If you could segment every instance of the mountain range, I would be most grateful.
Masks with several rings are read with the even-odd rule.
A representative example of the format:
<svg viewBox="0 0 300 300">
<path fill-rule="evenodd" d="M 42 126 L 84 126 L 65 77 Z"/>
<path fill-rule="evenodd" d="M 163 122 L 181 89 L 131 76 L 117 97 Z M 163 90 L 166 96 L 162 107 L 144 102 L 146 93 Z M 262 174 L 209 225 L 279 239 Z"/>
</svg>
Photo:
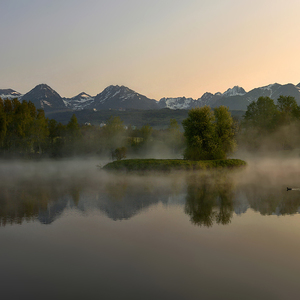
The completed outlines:
<svg viewBox="0 0 300 300">
<path fill-rule="evenodd" d="M 150 110 L 166 108 L 173 109 L 190 109 L 194 107 L 200 107 L 205 105 L 209 105 L 213 108 L 222 105 L 228 106 L 230 110 L 247 110 L 247 106 L 253 101 L 255 101 L 261 96 L 267 96 L 273 99 L 276 103 L 279 95 L 294 96 L 298 104 L 300 104 L 300 83 L 296 85 L 288 83 L 283 85 L 276 83 L 265 86 L 256 88 L 246 92 L 242 87 L 236 86 L 228 89 L 223 93 L 218 92 L 214 94 L 207 92 L 197 99 L 181 97 L 173 98 L 163 98 L 158 101 L 151 99 L 132 90 L 125 86 L 111 85 L 106 88 L 100 93 L 95 96 L 83 92 L 71 98 L 63 98 L 54 90 L 46 84 L 39 84 L 26 94 L 22 94 L 12 89 L 0 89 L 0 97 L 3 99 L 11 99 L 16 98 L 20 100 L 29 100 L 34 103 L 37 108 L 43 108 L 45 112 L 71 110 L 81 110 L 85 109 L 104 110 L 130 110 L 134 109 L 143 110 Z"/>
</svg>

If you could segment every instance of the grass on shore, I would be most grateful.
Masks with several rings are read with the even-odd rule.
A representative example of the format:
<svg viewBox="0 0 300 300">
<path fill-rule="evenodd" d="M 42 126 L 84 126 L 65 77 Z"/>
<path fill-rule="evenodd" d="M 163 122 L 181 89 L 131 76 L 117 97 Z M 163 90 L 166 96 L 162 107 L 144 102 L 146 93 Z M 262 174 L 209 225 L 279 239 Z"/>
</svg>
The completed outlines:
<svg viewBox="0 0 300 300">
<path fill-rule="evenodd" d="M 211 160 L 201 161 L 194 161 L 179 159 L 126 159 L 112 162 L 107 164 L 103 167 L 104 170 L 117 171 L 126 171 L 130 172 L 141 171 L 162 171 L 185 170 L 203 170 L 210 169 L 229 168 L 233 168 L 246 166 L 246 162 L 242 160 L 238 159 Z"/>
</svg>

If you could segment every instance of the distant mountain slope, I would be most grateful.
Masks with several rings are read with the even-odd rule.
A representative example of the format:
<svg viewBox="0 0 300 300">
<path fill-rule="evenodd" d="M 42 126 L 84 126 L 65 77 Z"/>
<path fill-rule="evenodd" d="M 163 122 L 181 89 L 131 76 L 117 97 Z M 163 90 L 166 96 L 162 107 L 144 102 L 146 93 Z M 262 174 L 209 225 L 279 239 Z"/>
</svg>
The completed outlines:
<svg viewBox="0 0 300 300">
<path fill-rule="evenodd" d="M 25 100 L 33 102 L 37 109 L 43 108 L 46 111 L 50 111 L 62 109 L 65 109 L 66 107 L 60 95 L 46 84 L 39 84 L 29 92 L 22 96 L 20 100 Z"/>
<path fill-rule="evenodd" d="M 67 107 L 76 110 L 80 110 L 84 109 L 93 103 L 95 97 L 93 97 L 83 92 L 79 94 L 78 95 L 71 98 L 62 98 L 66 106 Z"/>
<path fill-rule="evenodd" d="M 147 98 L 147 97 L 136 92 L 124 86 L 120 86 L 116 85 L 117 86 L 110 85 L 94 98 L 94 102 L 89 105 L 88 108 L 100 110 L 107 109 L 140 109 L 144 110 L 153 109 L 158 109 L 157 101 L 152 99 Z"/>
<path fill-rule="evenodd" d="M 221 99 L 226 98 L 230 98 L 238 95 L 242 95 L 246 94 L 245 90 L 242 88 L 238 86 L 234 86 L 233 88 L 230 88 L 225 92 L 223 94 L 219 92 L 214 94 L 207 92 L 203 94 L 200 98 L 196 99 L 182 97 L 174 98 L 162 98 L 158 103 L 158 104 L 160 108 L 178 109 L 190 109 L 196 107 L 201 107 L 205 105 L 208 105 L 212 107 L 216 106 L 215 103 L 216 103 Z"/>
<path fill-rule="evenodd" d="M 19 99 L 22 95 L 18 92 L 12 89 L 0 89 L 0 98 L 5 99 L 12 99 L 16 98 Z"/>
<path fill-rule="evenodd" d="M 214 103 L 210 106 L 215 107 L 222 105 L 228 106 L 230 110 L 247 110 L 247 106 L 253 101 L 256 101 L 259 97 L 264 96 L 270 97 L 274 101 L 276 105 L 278 99 L 280 95 L 287 96 L 294 96 L 299 106 L 300 102 L 300 88 L 292 84 L 281 85 L 277 83 L 265 86 L 253 89 L 247 93 L 243 95 L 237 95 L 228 97 L 224 96 L 224 95 Z"/>
<path fill-rule="evenodd" d="M 234 86 L 223 93 L 214 93 L 216 94 L 208 93 L 204 93 L 201 98 L 196 99 L 182 97 L 176 98 L 163 98 L 158 102 L 159 108 L 182 109 L 190 109 L 197 106 L 201 107 L 205 105 L 209 105 L 213 108 L 223 105 L 229 107 L 230 110 L 247 110 L 247 106 L 253 101 L 255 101 L 261 96 L 267 96 L 274 100 L 275 104 L 280 95 L 289 96 L 294 96 L 299 106 L 300 104 L 300 83 L 296 86 L 292 84 L 288 84 L 282 85 L 276 83 L 265 86 L 257 88 L 252 89 L 251 91 L 247 92 L 242 88 L 238 86 Z"/>
</svg>

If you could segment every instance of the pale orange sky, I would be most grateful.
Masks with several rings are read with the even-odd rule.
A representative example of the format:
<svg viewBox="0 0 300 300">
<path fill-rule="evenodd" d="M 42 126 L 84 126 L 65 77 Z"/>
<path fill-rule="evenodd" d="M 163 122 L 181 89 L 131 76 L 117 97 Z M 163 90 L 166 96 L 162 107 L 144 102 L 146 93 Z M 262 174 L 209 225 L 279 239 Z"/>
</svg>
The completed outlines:
<svg viewBox="0 0 300 300">
<path fill-rule="evenodd" d="M 83 91 L 92 95 L 96 95 L 109 85 L 124 85 L 148 97 L 158 100 L 163 97 L 177 97 L 182 96 L 198 98 L 205 92 L 222 92 L 235 85 L 242 86 L 247 92 L 253 88 L 277 82 L 282 84 L 289 83 L 298 84 L 300 80 L 300 45 L 299 36 L 300 20 L 299 16 L 300 0 L 238 0 L 159 0 L 84 0 L 26 0 L 2 0 L 0 4 L 1 17 L 0 22 L 0 88 L 12 88 L 22 93 L 26 93 L 39 83 L 47 83 L 63 97 L 72 97 Z"/>
</svg>

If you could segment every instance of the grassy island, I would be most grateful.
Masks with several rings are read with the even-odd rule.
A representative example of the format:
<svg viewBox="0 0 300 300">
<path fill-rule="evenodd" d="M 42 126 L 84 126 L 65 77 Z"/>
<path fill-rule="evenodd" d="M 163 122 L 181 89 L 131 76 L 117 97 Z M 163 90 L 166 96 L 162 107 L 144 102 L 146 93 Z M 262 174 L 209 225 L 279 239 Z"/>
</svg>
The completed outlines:
<svg viewBox="0 0 300 300">
<path fill-rule="evenodd" d="M 102 168 L 105 170 L 134 172 L 135 171 L 163 171 L 186 170 L 204 170 L 208 169 L 229 168 L 233 168 L 246 166 L 246 162 L 242 160 L 238 159 L 209 160 L 195 161 L 180 159 L 127 159 L 123 160 L 115 161 L 107 164 Z"/>
</svg>

